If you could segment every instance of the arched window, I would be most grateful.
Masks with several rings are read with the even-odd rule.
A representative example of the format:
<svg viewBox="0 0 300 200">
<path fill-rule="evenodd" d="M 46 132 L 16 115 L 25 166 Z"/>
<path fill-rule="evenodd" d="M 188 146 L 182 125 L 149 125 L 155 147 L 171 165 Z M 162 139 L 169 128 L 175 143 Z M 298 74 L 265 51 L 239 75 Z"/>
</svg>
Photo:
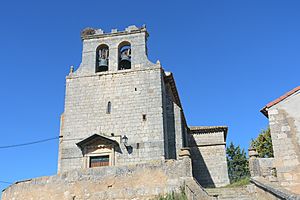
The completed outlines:
<svg viewBox="0 0 300 200">
<path fill-rule="evenodd" d="M 131 44 L 128 42 L 121 42 L 118 49 L 118 69 L 121 70 L 127 69 L 131 69 Z"/>
<path fill-rule="evenodd" d="M 96 70 L 94 71 L 99 72 L 108 71 L 109 59 L 109 47 L 107 45 L 103 44 L 99 46 L 98 47 L 96 50 Z"/>
<path fill-rule="evenodd" d="M 107 107 L 106 114 L 110 114 L 111 112 L 111 102 L 109 101 L 107 105 Z"/>
</svg>

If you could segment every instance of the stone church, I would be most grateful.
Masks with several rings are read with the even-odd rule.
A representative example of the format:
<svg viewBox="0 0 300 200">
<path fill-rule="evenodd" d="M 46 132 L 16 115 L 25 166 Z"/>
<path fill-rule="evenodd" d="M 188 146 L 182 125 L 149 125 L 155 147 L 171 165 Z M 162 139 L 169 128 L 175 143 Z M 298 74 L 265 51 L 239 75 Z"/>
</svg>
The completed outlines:
<svg viewBox="0 0 300 200">
<path fill-rule="evenodd" d="M 89 173 L 89 180 L 96 180 L 96 172 L 109 174 L 113 170 L 128 169 L 128 166 L 147 166 L 151 163 L 174 163 L 179 162 L 185 151 L 190 160 L 190 168 L 191 177 L 202 186 L 218 187 L 229 184 L 226 157 L 226 148 L 227 126 L 188 126 L 175 82 L 173 74 L 164 70 L 159 61 L 152 63 L 147 56 L 147 39 L 149 35 L 145 27 L 130 26 L 121 32 L 114 28 L 109 34 L 100 29 L 87 28 L 82 31 L 81 36 L 83 44 L 82 57 L 82 62 L 76 70 L 72 67 L 69 74 L 66 78 L 66 89 L 64 111 L 61 117 L 60 139 L 59 144 L 58 175 L 50 180 L 60 180 L 73 173 Z M 179 170 L 186 171 L 177 164 L 173 171 Z M 7 189 L 12 190 L 17 189 L 16 184 Z M 10 192 L 4 190 L 4 196 L 9 196 Z M 147 169 L 152 169 L 150 165 Z"/>
<path fill-rule="evenodd" d="M 164 71 L 160 63 L 152 64 L 147 57 L 147 40 L 148 34 L 145 27 L 130 26 L 124 31 L 113 30 L 110 34 L 105 33 L 101 30 L 85 29 L 82 33 L 83 47 L 82 62 L 78 69 L 66 78 L 66 86 L 65 109 L 62 117 L 60 150 L 58 172 L 64 172 L 73 169 L 116 165 L 114 166 L 135 164 L 152 160 L 177 159 L 181 148 L 186 147 L 192 147 L 193 160 L 195 165 L 195 175 L 201 183 L 205 181 L 210 184 L 221 186 L 228 184 L 227 168 L 225 156 L 225 147 L 227 127 L 188 127 L 172 73 Z M 207 175 L 211 176 L 211 180 L 202 180 L 201 171 L 205 171 L 206 164 Z"/>
</svg>

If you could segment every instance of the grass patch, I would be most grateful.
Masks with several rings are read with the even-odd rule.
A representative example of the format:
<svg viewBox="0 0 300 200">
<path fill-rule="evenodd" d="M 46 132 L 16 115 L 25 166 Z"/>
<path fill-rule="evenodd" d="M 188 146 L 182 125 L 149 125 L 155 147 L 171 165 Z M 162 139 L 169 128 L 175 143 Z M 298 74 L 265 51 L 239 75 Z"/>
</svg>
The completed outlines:
<svg viewBox="0 0 300 200">
<path fill-rule="evenodd" d="M 184 191 L 185 190 L 181 190 L 181 191 L 182 192 L 178 193 L 173 192 L 168 194 L 164 196 L 159 196 L 153 199 L 154 200 L 188 200 L 186 195 Z"/>
<path fill-rule="evenodd" d="M 247 177 L 245 178 L 244 178 L 240 180 L 225 186 L 224 187 L 224 188 L 239 187 L 244 186 L 250 184 L 250 179 L 251 178 Z"/>
</svg>

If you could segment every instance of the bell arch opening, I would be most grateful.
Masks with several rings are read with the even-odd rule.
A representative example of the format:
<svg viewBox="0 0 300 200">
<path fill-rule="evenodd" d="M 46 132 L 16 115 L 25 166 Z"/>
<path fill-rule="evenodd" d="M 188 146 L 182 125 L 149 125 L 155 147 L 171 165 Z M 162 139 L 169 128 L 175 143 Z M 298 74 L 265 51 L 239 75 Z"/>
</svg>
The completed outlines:
<svg viewBox="0 0 300 200">
<path fill-rule="evenodd" d="M 121 43 L 120 44 L 118 50 L 118 70 L 132 69 L 131 68 L 131 44 L 129 42 L 125 41 Z"/>
<path fill-rule="evenodd" d="M 96 50 L 96 66 L 95 70 L 96 74 L 98 72 L 108 71 L 109 63 L 109 47 L 107 45 L 103 44 L 102 44 L 98 46 Z"/>
</svg>

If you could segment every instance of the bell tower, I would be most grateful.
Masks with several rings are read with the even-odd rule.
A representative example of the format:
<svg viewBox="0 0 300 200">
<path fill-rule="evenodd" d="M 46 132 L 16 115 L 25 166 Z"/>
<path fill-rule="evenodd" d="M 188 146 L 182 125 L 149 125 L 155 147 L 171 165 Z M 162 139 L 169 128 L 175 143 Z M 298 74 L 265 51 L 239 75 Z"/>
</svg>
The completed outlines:
<svg viewBox="0 0 300 200">
<path fill-rule="evenodd" d="M 76 169 L 112 165 L 116 166 L 133 164 L 165 159 L 165 125 L 163 99 L 164 71 L 159 63 L 151 63 L 147 57 L 147 44 L 148 33 L 145 27 L 128 26 L 123 32 L 113 29 L 109 34 L 100 29 L 87 28 L 82 31 L 81 36 L 83 44 L 82 61 L 77 70 L 71 72 L 66 78 L 66 85 L 65 106 L 61 122 L 61 138 L 59 149 L 58 173 Z"/>
<path fill-rule="evenodd" d="M 146 45 L 148 36 L 149 36 L 145 26 L 138 28 L 135 26 L 129 26 L 123 31 L 119 31 L 116 29 L 112 29 L 111 33 L 106 33 L 100 29 L 87 28 L 82 31 L 81 36 L 83 43 L 82 62 L 79 67 L 79 69 L 74 73 L 77 75 L 101 73 L 102 72 L 116 72 L 120 70 L 127 70 L 132 69 L 134 70 L 141 69 L 146 66 L 153 65 L 152 63 L 148 61 L 147 54 L 147 49 Z"/>
</svg>

